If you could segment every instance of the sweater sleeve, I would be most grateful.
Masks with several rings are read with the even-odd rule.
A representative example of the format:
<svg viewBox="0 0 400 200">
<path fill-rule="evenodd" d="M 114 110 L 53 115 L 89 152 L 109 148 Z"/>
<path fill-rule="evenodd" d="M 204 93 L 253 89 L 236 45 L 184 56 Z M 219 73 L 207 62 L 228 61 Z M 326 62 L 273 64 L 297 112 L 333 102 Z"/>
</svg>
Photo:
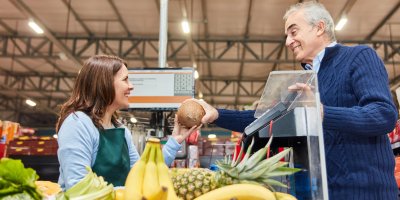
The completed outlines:
<svg viewBox="0 0 400 200">
<path fill-rule="evenodd" d="M 137 149 L 133 143 L 132 134 L 128 128 L 124 126 L 125 130 L 125 138 L 127 142 L 129 152 L 130 162 L 130 167 L 132 168 L 134 164 L 135 164 L 138 159 L 139 161 L 140 156 L 137 150 Z"/>
<path fill-rule="evenodd" d="M 98 133 L 97 129 L 91 126 L 90 119 L 81 113 L 77 113 L 75 114 L 70 114 L 63 123 L 58 133 L 58 157 L 60 165 L 60 172 L 59 183 L 64 190 L 68 189 L 71 187 L 84 177 L 87 173 L 86 166 L 92 166 L 95 152 L 96 140 L 95 138 Z"/>
<path fill-rule="evenodd" d="M 336 107 L 324 105 L 324 116 L 323 123 L 324 129 L 339 131 L 349 134 L 360 135 L 369 137 L 370 136 L 383 135 L 393 130 L 394 128 L 397 117 L 397 113 L 396 108 L 393 103 L 391 94 L 388 85 L 388 78 L 386 70 L 383 63 L 374 50 L 370 48 L 363 48 L 354 58 L 350 66 L 350 78 L 351 87 L 358 102 L 358 105 L 351 107 Z"/>
<path fill-rule="evenodd" d="M 246 127 L 252 122 L 255 120 L 254 115 L 255 111 L 253 110 L 240 111 L 232 110 L 218 109 L 219 116 L 217 120 L 214 122 L 217 126 L 231 130 L 239 132 L 243 132 Z"/>
<path fill-rule="evenodd" d="M 162 150 L 164 158 L 164 160 L 168 167 L 169 166 L 170 166 L 174 160 L 176 156 L 176 154 L 180 149 L 182 145 L 177 142 L 173 137 L 169 137 L 168 141 L 167 142 L 164 146 Z"/>
</svg>

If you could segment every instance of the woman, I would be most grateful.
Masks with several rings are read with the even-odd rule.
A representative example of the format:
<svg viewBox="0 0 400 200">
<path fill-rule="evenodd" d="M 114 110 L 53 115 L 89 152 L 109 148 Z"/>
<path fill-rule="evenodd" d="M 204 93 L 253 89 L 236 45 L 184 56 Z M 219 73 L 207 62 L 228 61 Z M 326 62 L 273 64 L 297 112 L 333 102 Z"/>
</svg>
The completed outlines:
<svg viewBox="0 0 400 200">
<path fill-rule="evenodd" d="M 60 164 L 60 172 L 59 183 L 64 190 L 68 189 L 81 180 L 87 173 L 86 166 L 90 166 L 97 175 L 103 176 L 105 180 L 111 183 L 115 186 L 123 186 L 130 169 L 139 158 L 139 155 L 132 142 L 132 137 L 130 131 L 117 120 L 116 111 L 122 108 L 128 108 L 129 103 L 128 98 L 133 87 L 128 78 L 128 70 L 123 60 L 114 56 L 98 55 L 92 57 L 87 60 L 78 75 L 73 89 L 72 96 L 62 106 L 56 128 L 58 135 L 58 157 Z M 174 131 L 164 147 L 163 152 L 167 165 L 171 164 L 175 157 L 176 153 L 181 147 L 180 143 L 192 132 L 198 127 L 193 127 L 189 130 L 179 126 L 177 121 L 175 121 Z"/>
</svg>

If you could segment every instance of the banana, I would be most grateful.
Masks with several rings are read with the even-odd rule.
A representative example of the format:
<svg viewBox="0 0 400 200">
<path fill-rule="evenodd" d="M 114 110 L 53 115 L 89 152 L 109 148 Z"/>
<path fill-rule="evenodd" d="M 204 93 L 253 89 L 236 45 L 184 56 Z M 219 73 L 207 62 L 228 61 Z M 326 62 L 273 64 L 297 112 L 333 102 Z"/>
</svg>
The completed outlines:
<svg viewBox="0 0 400 200">
<path fill-rule="evenodd" d="M 166 187 L 161 187 L 159 191 L 155 193 L 150 197 L 145 200 L 168 200 L 166 199 L 170 200 L 168 198 L 168 188 Z"/>
<path fill-rule="evenodd" d="M 117 189 L 113 191 L 115 192 L 115 199 L 113 200 L 122 200 L 126 199 L 124 197 L 125 189 Z"/>
<path fill-rule="evenodd" d="M 169 197 L 168 192 L 169 194 L 168 190 L 170 190 L 166 187 L 162 187 L 162 193 L 160 197 L 160 200 L 176 200 L 174 199 L 169 199 Z"/>
<path fill-rule="evenodd" d="M 195 199 L 196 200 L 228 200 L 232 199 L 241 200 L 276 200 L 275 196 L 271 191 L 264 187 L 260 185 L 244 183 L 240 184 L 235 184 L 222 187 L 211 191 L 202 195 Z"/>
<path fill-rule="evenodd" d="M 149 155 L 151 147 L 150 146 L 152 145 L 146 145 L 146 146 L 140 160 L 137 161 L 131 169 L 126 180 L 125 185 L 124 199 L 127 200 L 135 200 L 142 199 L 142 188 L 145 171 L 146 165 Z"/>
<path fill-rule="evenodd" d="M 157 168 L 155 161 L 156 152 L 157 150 L 153 144 L 149 142 L 146 144 L 151 146 L 149 159 L 146 165 L 145 170 L 142 190 L 142 194 L 147 198 L 149 198 L 161 190 L 161 188 L 159 184 Z"/>
<path fill-rule="evenodd" d="M 296 200 L 298 199 L 293 196 L 289 194 L 285 193 L 278 192 L 274 192 L 275 195 L 277 200 Z"/>
<path fill-rule="evenodd" d="M 157 158 L 156 162 L 158 175 L 159 181 L 160 186 L 165 187 L 168 189 L 168 198 L 165 199 L 172 200 L 179 199 L 176 194 L 174 190 L 173 184 L 171 179 L 169 175 L 169 169 L 167 165 L 165 164 L 161 149 L 159 143 L 157 146 L 156 144 L 157 154 Z"/>
</svg>

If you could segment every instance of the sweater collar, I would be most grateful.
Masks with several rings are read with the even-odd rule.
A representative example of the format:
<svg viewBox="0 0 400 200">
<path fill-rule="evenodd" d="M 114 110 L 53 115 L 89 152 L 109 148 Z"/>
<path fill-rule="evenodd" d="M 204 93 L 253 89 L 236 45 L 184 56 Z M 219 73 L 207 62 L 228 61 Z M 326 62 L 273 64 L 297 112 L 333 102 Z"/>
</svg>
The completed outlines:
<svg viewBox="0 0 400 200">
<path fill-rule="evenodd" d="M 325 62 L 330 59 L 336 55 L 339 49 L 342 45 L 338 43 L 335 42 L 333 46 L 327 46 L 324 50 L 324 54 L 320 63 Z M 303 69 L 307 70 L 307 66 L 306 68 L 307 63 L 301 63 L 301 65 L 303 68 Z M 333 44 L 332 42 L 331 44 Z"/>
</svg>

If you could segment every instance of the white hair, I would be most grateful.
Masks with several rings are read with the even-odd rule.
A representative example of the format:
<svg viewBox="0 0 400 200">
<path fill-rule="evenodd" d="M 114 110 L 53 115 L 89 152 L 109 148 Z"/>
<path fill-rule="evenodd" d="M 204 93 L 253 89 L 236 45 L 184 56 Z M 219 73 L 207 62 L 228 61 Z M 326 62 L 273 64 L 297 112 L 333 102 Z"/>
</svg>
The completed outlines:
<svg viewBox="0 0 400 200">
<path fill-rule="evenodd" d="M 329 37 L 331 41 L 336 41 L 336 39 L 334 29 L 334 22 L 330 14 L 322 4 L 315 1 L 307 1 L 309 2 L 298 3 L 291 6 L 286 12 L 283 18 L 285 22 L 286 22 L 289 16 L 300 11 L 304 11 L 304 15 L 306 20 L 309 24 L 314 26 L 317 25 L 320 20 L 324 21 L 326 26 L 325 32 Z"/>
</svg>

